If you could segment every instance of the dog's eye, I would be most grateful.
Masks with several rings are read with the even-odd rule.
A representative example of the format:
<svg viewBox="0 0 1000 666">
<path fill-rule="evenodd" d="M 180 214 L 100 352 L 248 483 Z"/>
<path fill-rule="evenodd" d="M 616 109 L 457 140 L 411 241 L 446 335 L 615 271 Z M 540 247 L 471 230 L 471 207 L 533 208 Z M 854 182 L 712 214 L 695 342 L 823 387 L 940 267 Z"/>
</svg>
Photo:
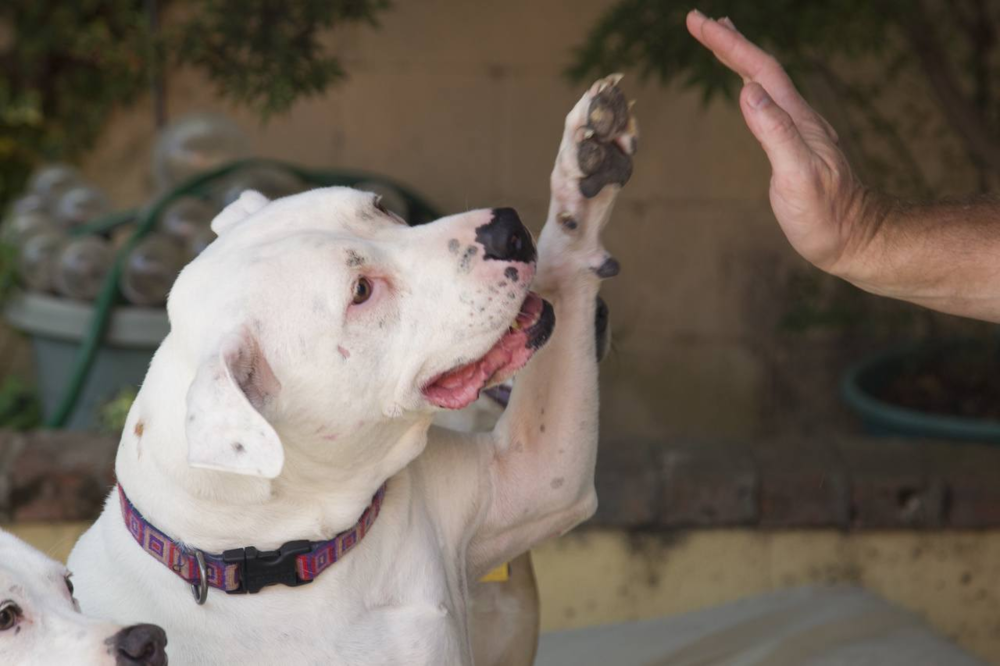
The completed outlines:
<svg viewBox="0 0 1000 666">
<path fill-rule="evenodd" d="M 12 602 L 10 602 L 0 607 L 0 631 L 5 631 L 14 627 L 21 616 L 21 610 L 17 605 Z"/>
<path fill-rule="evenodd" d="M 65 574 L 64 579 L 65 583 L 71 597 L 75 596 L 74 595 L 74 586 L 71 579 L 72 574 Z"/>
<path fill-rule="evenodd" d="M 354 293 L 352 301 L 355 305 L 363 303 L 369 299 L 372 293 L 372 287 L 371 283 L 367 278 L 361 277 L 355 284 L 354 289 Z"/>
</svg>

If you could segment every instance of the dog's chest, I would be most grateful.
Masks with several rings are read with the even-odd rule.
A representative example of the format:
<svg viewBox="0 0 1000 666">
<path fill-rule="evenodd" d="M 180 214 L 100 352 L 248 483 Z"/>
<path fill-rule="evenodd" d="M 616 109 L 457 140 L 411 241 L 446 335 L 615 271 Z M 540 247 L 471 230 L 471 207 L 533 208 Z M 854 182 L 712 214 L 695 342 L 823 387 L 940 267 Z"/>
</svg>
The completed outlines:
<svg viewBox="0 0 1000 666">
<path fill-rule="evenodd" d="M 346 557 L 309 584 L 298 588 L 270 587 L 255 595 L 231 598 L 213 594 L 205 607 L 187 609 L 187 613 L 170 612 L 168 622 L 176 627 L 181 616 L 188 618 L 186 631 L 171 634 L 171 659 L 181 663 L 311 664 L 363 666 L 469 664 L 464 587 L 460 584 L 463 574 L 452 568 L 460 556 L 438 537 L 433 522 L 416 501 L 400 513 L 389 504 L 378 518 L 377 527 Z M 235 634 L 233 643 L 218 646 L 219 654 L 206 658 L 205 649 L 214 643 L 212 635 L 219 632 Z M 204 610 L 217 618 L 213 621 L 197 620 Z"/>
<path fill-rule="evenodd" d="M 465 559 L 457 552 L 449 552 L 456 546 L 442 542 L 431 515 L 422 511 L 418 501 L 417 506 L 411 505 L 405 516 L 392 514 L 385 516 L 385 542 L 372 544 L 365 561 L 358 559 L 356 576 L 345 570 L 342 574 L 357 591 L 355 612 L 340 628 L 337 639 L 337 652 L 348 657 L 345 664 L 458 664 L 467 662 L 466 617 L 464 573 L 455 569 L 454 563 Z"/>
</svg>

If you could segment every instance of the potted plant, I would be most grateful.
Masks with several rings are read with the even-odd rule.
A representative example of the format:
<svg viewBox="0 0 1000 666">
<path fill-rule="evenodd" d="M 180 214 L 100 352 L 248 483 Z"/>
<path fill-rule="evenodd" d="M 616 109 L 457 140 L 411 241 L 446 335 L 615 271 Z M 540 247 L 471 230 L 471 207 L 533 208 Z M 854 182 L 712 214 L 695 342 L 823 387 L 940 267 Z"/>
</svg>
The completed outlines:
<svg viewBox="0 0 1000 666">
<path fill-rule="evenodd" d="M 102 405 L 141 383 L 153 352 L 170 329 L 164 307 L 171 285 L 185 263 L 196 256 L 215 238 L 209 224 L 217 212 L 249 188 L 274 199 L 314 187 L 344 185 L 380 193 L 386 206 L 415 225 L 440 216 L 423 199 L 405 187 L 380 176 L 356 172 L 314 170 L 265 159 L 229 160 L 207 171 L 198 170 L 221 154 L 199 155 L 197 148 L 213 144 L 197 131 L 209 132 L 226 123 L 197 116 L 183 119 L 163 133 L 159 143 L 177 148 L 156 150 L 156 154 L 185 179 L 164 183 L 168 189 L 141 210 L 108 215 L 74 226 L 28 225 L 34 217 L 23 212 L 25 201 L 39 199 L 38 187 L 54 170 L 65 172 L 66 167 L 46 167 L 32 181 L 32 191 L 17 201 L 23 211 L 8 218 L 6 232 L 18 249 L 19 276 L 24 288 L 9 298 L 4 312 L 8 322 L 32 337 L 46 422 L 52 427 L 89 428 L 96 425 Z M 175 140 L 178 134 L 194 139 L 187 143 Z M 170 170 L 159 164 L 160 173 Z"/>
</svg>

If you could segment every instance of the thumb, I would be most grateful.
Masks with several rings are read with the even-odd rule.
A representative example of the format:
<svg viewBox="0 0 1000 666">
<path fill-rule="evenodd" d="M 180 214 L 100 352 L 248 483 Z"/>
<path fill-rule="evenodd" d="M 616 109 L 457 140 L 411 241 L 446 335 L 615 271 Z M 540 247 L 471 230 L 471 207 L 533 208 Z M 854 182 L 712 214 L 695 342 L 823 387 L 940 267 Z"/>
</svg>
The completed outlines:
<svg viewBox="0 0 1000 666">
<path fill-rule="evenodd" d="M 756 82 L 750 82 L 743 87 L 740 96 L 740 106 L 748 126 L 765 151 L 776 175 L 790 174 L 802 171 L 803 167 L 812 160 L 812 152 L 789 114 L 776 104 L 764 88 Z"/>
</svg>

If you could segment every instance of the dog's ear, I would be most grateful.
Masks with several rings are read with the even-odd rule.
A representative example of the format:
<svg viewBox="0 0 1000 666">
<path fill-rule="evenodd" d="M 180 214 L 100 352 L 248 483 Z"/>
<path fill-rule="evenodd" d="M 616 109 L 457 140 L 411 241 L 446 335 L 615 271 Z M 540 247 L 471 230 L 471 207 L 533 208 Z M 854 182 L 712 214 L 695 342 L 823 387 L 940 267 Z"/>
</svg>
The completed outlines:
<svg viewBox="0 0 1000 666">
<path fill-rule="evenodd" d="M 284 459 L 281 439 L 262 413 L 275 398 L 281 387 L 264 354 L 256 337 L 246 328 L 226 337 L 218 349 L 200 364 L 187 395 L 186 435 L 188 443 L 188 460 L 191 466 L 275 479 L 281 471 Z"/>
<path fill-rule="evenodd" d="M 254 190 L 245 190 L 240 197 L 224 208 L 212 221 L 211 228 L 217 235 L 221 235 L 232 226 L 260 210 L 270 202 L 263 194 Z"/>
</svg>

